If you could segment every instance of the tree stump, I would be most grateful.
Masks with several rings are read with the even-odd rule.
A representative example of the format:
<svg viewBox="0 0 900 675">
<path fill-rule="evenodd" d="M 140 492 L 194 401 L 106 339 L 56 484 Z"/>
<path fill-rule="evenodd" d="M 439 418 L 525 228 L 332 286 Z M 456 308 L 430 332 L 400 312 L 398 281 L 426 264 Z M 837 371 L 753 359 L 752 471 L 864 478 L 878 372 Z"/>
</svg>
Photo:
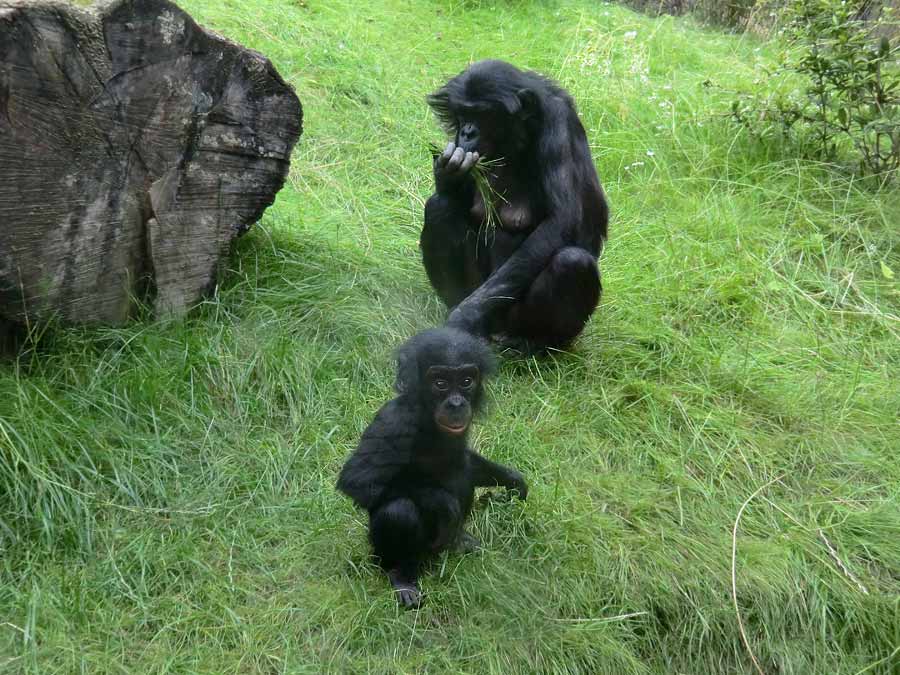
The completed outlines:
<svg viewBox="0 0 900 675">
<path fill-rule="evenodd" d="M 285 181 L 292 149 L 302 131 L 302 109 L 297 96 L 265 57 L 199 27 L 186 12 L 166 0 L 120 0 L 99 9 L 84 11 L 67 4 L 0 0 L 0 326 L 44 321 L 122 323 L 144 301 L 159 314 L 181 314 L 214 285 L 231 241 L 258 219 Z"/>
</svg>

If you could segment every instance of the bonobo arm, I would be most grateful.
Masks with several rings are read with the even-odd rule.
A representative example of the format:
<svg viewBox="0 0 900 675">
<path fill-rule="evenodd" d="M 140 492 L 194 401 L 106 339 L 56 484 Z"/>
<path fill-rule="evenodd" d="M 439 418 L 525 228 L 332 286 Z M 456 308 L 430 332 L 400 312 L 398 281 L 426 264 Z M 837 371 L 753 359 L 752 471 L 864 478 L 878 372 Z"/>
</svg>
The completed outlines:
<svg viewBox="0 0 900 675">
<path fill-rule="evenodd" d="M 478 159 L 477 153 L 465 153 L 451 142 L 443 154 L 434 158 L 434 171 L 436 191 L 425 203 L 424 224 L 420 238 L 420 244 L 423 262 L 431 284 L 448 306 L 453 307 L 465 298 L 473 286 L 466 281 L 467 269 L 464 263 L 470 212 L 474 197 L 474 182 L 469 171 Z"/>
<path fill-rule="evenodd" d="M 390 483 L 410 462 L 412 445 L 417 430 L 418 422 L 414 410 L 398 403 L 395 399 L 385 404 L 365 431 L 356 450 L 342 468 L 337 483 L 337 489 L 349 496 L 359 508 L 370 510 L 381 502 Z"/>
<path fill-rule="evenodd" d="M 484 334 L 486 320 L 489 315 L 522 299 L 538 275 L 548 266 L 554 255 L 568 244 L 568 239 L 561 234 L 562 226 L 551 219 L 542 222 L 516 250 L 503 265 L 493 272 L 487 280 L 460 303 L 449 315 L 447 325 L 480 335 Z"/>
<path fill-rule="evenodd" d="M 542 172 L 541 182 L 548 215 L 506 261 L 484 283 L 457 306 L 450 314 L 448 324 L 476 333 L 482 333 L 487 315 L 520 300 L 537 277 L 548 265 L 558 250 L 574 242 L 576 229 L 583 219 L 582 196 L 582 175 L 585 171 L 578 163 L 591 160 L 585 144 L 575 142 L 573 131 L 579 123 L 574 112 L 563 99 L 553 97 L 544 102 L 545 127 L 538 142 L 536 169 Z"/>
<path fill-rule="evenodd" d="M 501 486 L 511 491 L 516 492 L 519 498 L 525 500 L 528 492 L 527 485 L 521 473 L 514 469 L 494 462 L 482 456 L 474 451 L 470 451 L 470 467 L 473 484 L 477 487 L 490 487 Z"/>
<path fill-rule="evenodd" d="M 460 241 L 465 237 L 465 227 L 474 196 L 474 183 L 470 171 L 478 159 L 478 152 L 465 152 L 451 141 L 442 154 L 435 157 L 433 165 L 435 184 L 435 192 L 427 201 L 425 207 L 425 223 L 428 227 L 423 234 L 423 238 L 429 228 L 435 235 L 439 231 L 446 231 L 453 236 L 451 240 Z M 429 243 L 423 240 L 423 249 Z"/>
</svg>

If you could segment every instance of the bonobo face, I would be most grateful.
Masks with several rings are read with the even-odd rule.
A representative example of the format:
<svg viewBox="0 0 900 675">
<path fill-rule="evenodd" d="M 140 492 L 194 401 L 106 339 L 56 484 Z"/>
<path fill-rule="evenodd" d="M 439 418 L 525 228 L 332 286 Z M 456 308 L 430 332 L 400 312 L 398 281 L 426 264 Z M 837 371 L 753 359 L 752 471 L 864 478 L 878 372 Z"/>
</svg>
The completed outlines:
<svg viewBox="0 0 900 675">
<path fill-rule="evenodd" d="M 458 121 L 457 132 L 455 140 L 455 144 L 467 152 L 481 151 L 481 126 L 477 120 L 469 116 L 464 117 L 460 117 Z"/>
<path fill-rule="evenodd" d="M 472 418 L 473 402 L 479 390 L 480 373 L 478 367 L 472 364 L 466 364 L 457 367 L 443 366 L 433 366 L 428 369 L 425 376 L 426 383 L 433 407 L 433 419 L 439 431 L 452 436 L 460 436 L 466 433 Z"/>
<path fill-rule="evenodd" d="M 501 150 L 496 140 L 503 137 L 501 128 L 505 115 L 498 111 L 473 107 L 467 107 L 460 110 L 457 115 L 455 144 L 467 152 L 478 152 L 482 157 L 491 158 L 496 157 Z"/>
</svg>

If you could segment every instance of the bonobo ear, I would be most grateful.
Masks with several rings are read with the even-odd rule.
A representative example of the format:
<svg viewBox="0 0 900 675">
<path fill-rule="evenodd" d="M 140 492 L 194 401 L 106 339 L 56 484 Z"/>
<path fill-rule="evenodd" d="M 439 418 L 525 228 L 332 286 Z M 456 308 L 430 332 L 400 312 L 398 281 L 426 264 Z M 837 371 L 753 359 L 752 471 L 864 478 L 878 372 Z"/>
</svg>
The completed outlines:
<svg viewBox="0 0 900 675">
<path fill-rule="evenodd" d="M 428 105 L 432 110 L 436 116 L 441 127 L 448 133 L 456 127 L 456 117 L 452 109 L 448 87 L 450 83 L 447 85 L 439 89 L 428 96 L 426 100 Z"/>
<path fill-rule="evenodd" d="M 522 119 L 529 119 L 538 115 L 539 111 L 539 102 L 537 94 L 532 89 L 524 88 L 517 91 L 517 96 L 521 104 L 521 111 Z"/>
<path fill-rule="evenodd" d="M 497 360 L 490 348 L 484 342 L 484 350 L 479 370 L 479 377 L 482 382 L 495 374 L 497 369 Z"/>
<path fill-rule="evenodd" d="M 474 359 L 478 374 L 479 379 L 482 383 L 496 372 L 497 364 L 496 358 L 492 350 L 484 338 L 469 335 L 471 353 Z"/>
<path fill-rule="evenodd" d="M 419 372 L 417 356 L 417 348 L 409 341 L 397 350 L 396 356 L 397 360 L 397 372 L 394 387 L 398 394 L 415 394 L 418 388 Z"/>
</svg>

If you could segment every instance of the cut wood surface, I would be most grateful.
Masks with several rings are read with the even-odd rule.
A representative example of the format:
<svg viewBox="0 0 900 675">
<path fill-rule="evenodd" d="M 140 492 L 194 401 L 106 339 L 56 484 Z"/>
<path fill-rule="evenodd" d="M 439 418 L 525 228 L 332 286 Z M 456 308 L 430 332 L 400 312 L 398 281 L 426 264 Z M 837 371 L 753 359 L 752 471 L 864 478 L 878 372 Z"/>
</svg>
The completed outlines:
<svg viewBox="0 0 900 675">
<path fill-rule="evenodd" d="M 142 300 L 150 302 L 158 314 L 180 314 L 214 285 L 231 241 L 259 218 L 284 183 L 292 150 L 302 130 L 302 110 L 298 98 L 265 57 L 201 28 L 184 12 L 166 0 L 121 0 L 94 10 L 81 10 L 66 4 L 0 1 L 0 320 L 26 324 L 41 321 L 122 323 Z"/>
</svg>

